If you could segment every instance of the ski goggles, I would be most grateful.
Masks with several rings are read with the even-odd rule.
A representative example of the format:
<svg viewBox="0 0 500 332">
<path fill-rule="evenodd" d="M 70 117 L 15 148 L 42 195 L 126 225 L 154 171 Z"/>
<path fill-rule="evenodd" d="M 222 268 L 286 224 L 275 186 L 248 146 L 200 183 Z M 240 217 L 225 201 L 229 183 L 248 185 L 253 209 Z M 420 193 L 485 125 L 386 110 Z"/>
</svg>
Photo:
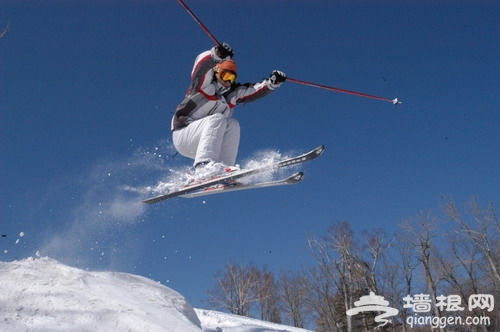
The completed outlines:
<svg viewBox="0 0 500 332">
<path fill-rule="evenodd" d="M 235 72 L 231 71 L 225 71 L 221 70 L 220 72 L 219 70 L 219 76 L 222 81 L 232 83 L 230 84 L 234 84 L 236 81 L 237 75 Z"/>
</svg>

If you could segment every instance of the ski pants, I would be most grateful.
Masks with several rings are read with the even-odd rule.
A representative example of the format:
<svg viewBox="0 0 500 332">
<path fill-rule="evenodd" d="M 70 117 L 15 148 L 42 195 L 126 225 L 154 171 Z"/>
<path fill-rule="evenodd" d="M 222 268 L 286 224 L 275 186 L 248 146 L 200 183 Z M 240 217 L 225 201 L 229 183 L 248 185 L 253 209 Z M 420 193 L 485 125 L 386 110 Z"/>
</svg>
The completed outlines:
<svg viewBox="0 0 500 332">
<path fill-rule="evenodd" d="M 203 162 L 220 162 L 226 165 L 231 166 L 235 164 L 240 140 L 240 127 L 238 121 L 231 117 L 227 117 L 220 113 L 216 113 L 197 120 L 191 123 L 186 127 L 174 131 L 172 135 L 174 146 L 181 155 L 195 160 L 193 165 Z"/>
</svg>

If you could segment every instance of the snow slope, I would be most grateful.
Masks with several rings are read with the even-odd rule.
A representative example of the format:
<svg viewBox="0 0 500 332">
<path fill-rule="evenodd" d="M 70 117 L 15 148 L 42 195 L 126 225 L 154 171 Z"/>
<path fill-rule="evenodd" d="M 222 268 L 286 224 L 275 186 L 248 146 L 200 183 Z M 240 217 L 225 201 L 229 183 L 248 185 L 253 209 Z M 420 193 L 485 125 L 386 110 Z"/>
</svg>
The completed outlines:
<svg viewBox="0 0 500 332">
<path fill-rule="evenodd" d="M 196 314 L 197 313 L 203 327 L 203 331 L 208 332 L 272 332 L 307 332 L 308 330 L 273 323 L 236 315 L 202 309 L 195 309 Z"/>
<path fill-rule="evenodd" d="M 254 332 L 275 331 L 304 332 L 305 330 L 207 310 L 193 309 L 183 296 L 169 288 L 146 278 L 126 273 L 108 272 L 91 272 L 69 267 L 47 257 L 43 258 L 32 258 L 11 262 L 0 262 L 0 331 L 135 331 L 139 332 L 150 331 L 188 332 L 193 331 L 218 332 Z"/>
</svg>

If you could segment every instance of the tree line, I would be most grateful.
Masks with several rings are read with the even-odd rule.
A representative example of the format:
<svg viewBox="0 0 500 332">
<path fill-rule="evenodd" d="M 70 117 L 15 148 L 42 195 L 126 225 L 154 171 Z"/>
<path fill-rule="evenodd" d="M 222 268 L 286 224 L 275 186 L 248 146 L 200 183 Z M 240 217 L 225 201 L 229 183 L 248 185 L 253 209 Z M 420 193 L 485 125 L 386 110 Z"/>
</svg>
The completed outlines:
<svg viewBox="0 0 500 332">
<path fill-rule="evenodd" d="M 493 202 L 483 207 L 473 200 L 459 207 L 452 199 L 442 201 L 442 207 L 437 213 L 423 212 L 397 225 L 392 232 L 375 228 L 356 233 L 347 221 L 339 221 L 330 225 L 323 236 L 310 236 L 307 241 L 314 263 L 311 267 L 297 271 L 272 272 L 266 267 L 258 267 L 252 264 L 242 264 L 228 263 L 225 268 L 217 272 L 215 285 L 209 292 L 209 302 L 214 309 L 227 311 L 231 313 L 294 326 L 312 328 L 319 332 L 354 331 L 500 331 L 500 304 L 493 301 L 500 301 L 500 223 Z M 383 298 L 387 306 L 397 309 L 399 313 L 389 319 L 389 323 L 383 324 L 375 318 L 382 313 L 376 310 L 361 312 L 355 316 L 346 314 L 363 297 L 372 293 Z"/>
</svg>

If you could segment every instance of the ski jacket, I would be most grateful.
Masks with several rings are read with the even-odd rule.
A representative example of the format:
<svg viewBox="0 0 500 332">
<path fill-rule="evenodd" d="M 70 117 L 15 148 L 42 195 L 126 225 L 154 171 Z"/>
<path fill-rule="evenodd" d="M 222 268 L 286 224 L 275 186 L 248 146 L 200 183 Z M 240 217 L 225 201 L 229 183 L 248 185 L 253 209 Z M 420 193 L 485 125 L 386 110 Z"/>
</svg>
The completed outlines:
<svg viewBox="0 0 500 332">
<path fill-rule="evenodd" d="M 228 117 L 232 115 L 234 107 L 241 103 L 250 102 L 263 97 L 267 95 L 277 88 L 280 84 L 272 84 L 269 79 L 265 79 L 257 83 L 248 83 L 244 84 L 236 83 L 228 88 L 219 83 L 215 76 L 214 66 L 223 60 L 216 55 L 215 47 L 210 50 L 203 52 L 197 56 L 191 74 L 191 83 L 182 102 L 177 107 L 174 115 L 172 119 L 171 129 L 176 130 L 181 129 L 187 126 L 192 122 L 213 114 L 220 113 Z"/>
</svg>

